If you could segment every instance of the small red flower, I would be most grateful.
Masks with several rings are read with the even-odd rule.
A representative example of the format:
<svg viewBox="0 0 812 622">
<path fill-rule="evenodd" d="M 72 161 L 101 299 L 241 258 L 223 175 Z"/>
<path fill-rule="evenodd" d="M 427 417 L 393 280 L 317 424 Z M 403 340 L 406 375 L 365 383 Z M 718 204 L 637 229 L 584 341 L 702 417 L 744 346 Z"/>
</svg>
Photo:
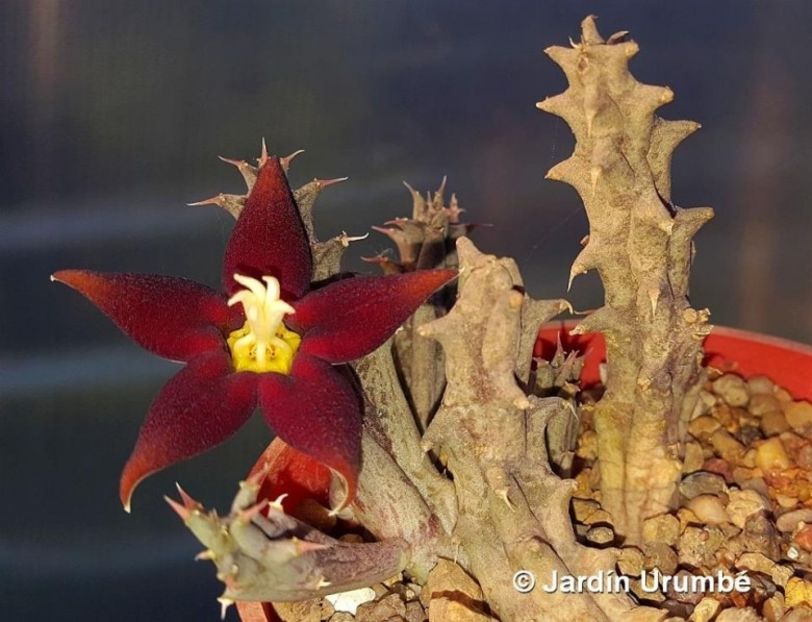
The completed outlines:
<svg viewBox="0 0 812 622">
<path fill-rule="evenodd" d="M 187 364 L 169 381 L 154 400 L 121 478 L 120 497 L 127 511 L 134 488 L 148 475 L 211 448 L 227 439 L 246 422 L 258 404 L 275 434 L 292 447 L 330 467 L 345 480 L 347 493 L 342 506 L 354 498 L 360 460 L 361 400 L 345 374 L 334 366 L 362 357 L 380 346 L 432 293 L 455 277 L 454 270 L 431 270 L 393 276 L 359 276 L 340 280 L 311 291 L 312 260 L 307 235 L 278 157 L 265 159 L 228 243 L 223 264 L 224 295 L 195 282 L 168 276 L 64 270 L 51 277 L 82 293 L 139 345 L 160 356 Z"/>
</svg>

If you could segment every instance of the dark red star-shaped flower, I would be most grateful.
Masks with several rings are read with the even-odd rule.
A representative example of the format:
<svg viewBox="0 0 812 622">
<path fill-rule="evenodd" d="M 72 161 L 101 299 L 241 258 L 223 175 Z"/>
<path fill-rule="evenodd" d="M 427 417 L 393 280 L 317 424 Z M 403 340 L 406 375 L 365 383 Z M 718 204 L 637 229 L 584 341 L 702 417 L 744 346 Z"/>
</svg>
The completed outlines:
<svg viewBox="0 0 812 622">
<path fill-rule="evenodd" d="M 359 276 L 338 280 L 318 289 L 311 289 L 312 260 L 307 235 L 278 157 L 266 158 L 229 240 L 223 263 L 223 293 L 182 278 L 155 275 L 62 270 L 51 277 L 81 292 L 139 345 L 160 356 L 187 364 L 169 380 L 153 402 L 121 478 L 120 497 L 127 510 L 134 488 L 148 475 L 215 446 L 237 432 L 258 404 L 272 430 L 288 445 L 330 467 L 344 479 L 347 493 L 342 506 L 353 500 L 360 465 L 361 399 L 339 365 L 360 358 L 378 348 L 432 293 L 455 277 L 454 270 L 431 270 L 393 276 Z"/>
</svg>

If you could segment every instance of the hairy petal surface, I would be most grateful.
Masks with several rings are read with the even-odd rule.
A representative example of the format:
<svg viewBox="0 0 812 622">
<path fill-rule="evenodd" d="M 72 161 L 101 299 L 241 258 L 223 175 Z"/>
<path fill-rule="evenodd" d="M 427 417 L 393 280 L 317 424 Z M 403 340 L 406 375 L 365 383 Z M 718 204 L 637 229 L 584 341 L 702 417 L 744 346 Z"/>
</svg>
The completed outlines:
<svg viewBox="0 0 812 622">
<path fill-rule="evenodd" d="M 262 167 L 229 240 L 223 262 L 223 284 L 227 293 L 232 294 L 244 287 L 233 279 L 235 273 L 259 279 L 263 276 L 273 276 L 279 279 L 284 298 L 293 299 L 300 297 L 309 287 L 312 271 L 312 260 L 307 235 L 284 172 L 278 157 L 270 157 Z"/>
<path fill-rule="evenodd" d="M 187 279 L 158 275 L 123 273 L 105 273 L 82 270 L 61 270 L 52 276 L 53 280 L 66 284 L 81 293 L 104 313 L 124 332 L 141 346 L 158 355 L 172 360 L 185 361 L 204 351 L 226 348 L 223 333 L 239 326 L 242 320 L 234 310 L 230 309 L 221 295 L 208 287 Z"/>
<path fill-rule="evenodd" d="M 218 351 L 203 354 L 191 360 L 188 365 L 168 381 L 152 404 L 140 432 L 134 449 L 123 471 L 120 484 L 120 496 L 125 509 L 129 510 L 131 496 L 137 485 L 150 474 L 214 447 L 231 436 L 248 420 L 256 405 L 257 375 L 249 372 L 234 373 L 228 354 Z"/>
<path fill-rule="evenodd" d="M 361 401 L 349 381 L 327 363 L 301 352 L 296 355 L 290 376 L 270 373 L 262 375 L 259 384 L 259 402 L 266 420 L 280 439 L 295 449 L 328 466 L 342 476 L 347 486 L 347 495 L 341 507 L 348 505 L 355 496 L 360 459 L 361 419 Z"/>
<path fill-rule="evenodd" d="M 453 279 L 458 273 L 454 270 L 427 270 L 390 276 L 366 276 L 343 279 L 312 292 L 294 304 L 295 314 L 286 319 L 287 323 L 304 337 L 300 352 L 313 355 L 332 363 L 341 363 L 357 359 L 373 351 L 395 332 L 400 325 L 435 291 Z"/>
</svg>

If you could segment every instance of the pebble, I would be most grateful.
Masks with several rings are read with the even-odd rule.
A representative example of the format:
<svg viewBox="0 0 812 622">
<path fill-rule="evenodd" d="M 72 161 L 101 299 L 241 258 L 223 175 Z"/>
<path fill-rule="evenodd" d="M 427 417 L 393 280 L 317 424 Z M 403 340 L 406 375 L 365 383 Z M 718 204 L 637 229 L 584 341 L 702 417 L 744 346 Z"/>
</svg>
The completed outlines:
<svg viewBox="0 0 812 622">
<path fill-rule="evenodd" d="M 705 440 L 712 434 L 721 427 L 720 423 L 713 417 L 709 415 L 703 415 L 692 420 L 688 426 L 688 432 L 698 440 Z"/>
<path fill-rule="evenodd" d="M 778 592 L 765 601 L 762 606 L 762 614 L 767 622 L 778 622 L 785 612 L 785 608 L 784 595 Z"/>
<path fill-rule="evenodd" d="M 597 525 L 590 528 L 586 533 L 586 539 L 590 542 L 597 545 L 604 545 L 613 542 L 615 535 L 613 531 L 610 527 L 603 525 Z"/>
<path fill-rule="evenodd" d="M 679 538 L 680 532 L 680 522 L 676 517 L 671 514 L 662 514 L 644 520 L 642 530 L 643 543 L 648 543 L 657 542 L 672 546 L 676 544 Z"/>
<path fill-rule="evenodd" d="M 406 585 L 406 597 L 407 601 L 418 598 L 422 590 L 422 586 L 416 583 L 411 582 Z"/>
<path fill-rule="evenodd" d="M 805 508 L 801 509 L 795 510 L 780 515 L 776 521 L 776 525 L 779 531 L 786 533 L 794 531 L 798 527 L 799 523 L 812 523 L 812 508 Z"/>
<path fill-rule="evenodd" d="M 693 473 L 701 469 L 705 459 L 704 452 L 701 445 L 697 442 L 693 441 L 688 441 L 685 445 L 685 452 L 682 469 L 683 473 Z"/>
<path fill-rule="evenodd" d="M 747 607 L 745 608 L 729 608 L 722 611 L 716 618 L 716 622 L 762 622 L 762 618 L 758 614 L 752 607 Z"/>
<path fill-rule="evenodd" d="M 799 501 L 796 497 L 779 493 L 775 493 L 775 498 L 778 504 L 781 508 L 788 509 L 793 509 L 798 505 Z"/>
<path fill-rule="evenodd" d="M 336 612 L 345 612 L 355 614 L 359 606 L 365 603 L 373 601 L 378 596 L 374 590 L 368 587 L 367 587 L 329 595 L 324 598 L 330 602 Z"/>
<path fill-rule="evenodd" d="M 598 523 L 604 523 L 611 526 L 612 522 L 612 515 L 608 512 L 602 508 L 598 508 L 588 516 L 583 521 L 585 525 L 594 525 Z"/>
<path fill-rule="evenodd" d="M 713 526 L 702 527 L 688 526 L 680 538 L 678 549 L 678 558 L 680 563 L 696 567 L 710 567 L 714 565 L 715 561 L 714 553 L 721 547 L 725 540 L 725 536 L 721 530 Z"/>
<path fill-rule="evenodd" d="M 712 415 L 721 425 L 724 428 L 730 432 L 735 432 L 738 427 L 738 414 L 742 409 L 731 407 L 722 401 L 713 411 Z"/>
<path fill-rule="evenodd" d="M 781 552 L 781 543 L 782 539 L 771 519 L 767 517 L 764 513 L 758 513 L 752 515 L 748 518 L 743 531 L 736 539 L 742 546 L 744 551 L 761 553 L 771 559 L 779 559 Z"/>
<path fill-rule="evenodd" d="M 376 622 L 379 620 L 388 620 L 392 618 L 398 619 L 398 617 L 403 618 L 406 613 L 406 606 L 399 594 L 393 593 L 375 602 L 366 603 L 359 606 L 355 618 L 357 622 Z"/>
<path fill-rule="evenodd" d="M 360 534 L 352 533 L 348 533 L 339 537 L 339 540 L 346 543 L 364 543 L 364 538 Z"/>
<path fill-rule="evenodd" d="M 812 525 L 805 525 L 795 533 L 793 537 L 793 541 L 806 551 L 812 551 Z"/>
<path fill-rule="evenodd" d="M 674 583 L 670 582 L 665 593 L 668 598 L 683 603 L 688 603 L 694 605 L 698 603 L 704 596 L 704 592 L 700 591 L 691 591 L 690 589 L 685 591 L 678 591 L 674 589 Z M 686 577 L 687 581 L 686 585 L 690 588 L 690 579 L 693 575 L 692 573 L 686 570 L 680 570 L 674 577 Z M 679 585 L 682 586 L 682 582 L 686 579 L 679 579 Z"/>
<path fill-rule="evenodd" d="M 782 388 L 778 387 L 774 387 L 773 393 L 780 402 L 787 403 L 792 402 L 793 398 L 791 394 L 786 390 Z"/>
<path fill-rule="evenodd" d="M 756 467 L 757 450 L 750 448 L 745 453 L 741 461 L 741 465 L 749 469 L 752 469 Z M 758 437 L 747 441 L 749 445 L 753 444 L 753 441 L 758 440 L 762 438 L 759 433 Z"/>
<path fill-rule="evenodd" d="M 768 394 L 772 395 L 774 391 L 774 384 L 770 379 L 762 375 L 754 376 L 747 380 L 748 389 L 751 395 Z"/>
<path fill-rule="evenodd" d="M 427 619 L 426 613 L 419 601 L 414 601 L 406 603 L 406 610 L 405 619 L 409 622 L 425 622 Z"/>
<path fill-rule="evenodd" d="M 573 514 L 576 522 L 585 523 L 589 517 L 597 511 L 601 509 L 600 505 L 597 501 L 590 499 L 586 499 L 574 497 L 571 502 Z"/>
<path fill-rule="evenodd" d="M 686 507 L 682 507 L 677 510 L 677 518 L 680 524 L 680 533 L 682 533 L 688 525 L 694 524 L 698 524 L 700 522 L 698 518 L 693 511 Z"/>
<path fill-rule="evenodd" d="M 777 586 L 775 582 L 766 575 L 759 573 L 752 573 L 750 576 L 752 589 L 756 594 L 764 598 L 780 592 L 779 586 Z M 734 603 L 737 598 L 734 597 Z M 738 598 L 742 598 L 740 595 Z"/>
<path fill-rule="evenodd" d="M 729 462 L 720 458 L 713 457 L 706 460 L 703 466 L 703 470 L 717 474 L 723 477 L 728 484 L 733 481 L 733 472 Z"/>
<path fill-rule="evenodd" d="M 744 406 L 748 403 L 750 395 L 747 384 L 741 377 L 734 374 L 724 374 L 712 383 L 713 391 L 725 401 L 729 406 Z"/>
<path fill-rule="evenodd" d="M 766 437 L 776 436 L 790 429 L 790 426 L 783 412 L 779 410 L 766 412 L 760 419 L 760 428 Z"/>
<path fill-rule="evenodd" d="M 718 600 L 708 597 L 704 597 L 696 606 L 692 614 L 689 618 L 690 622 L 709 622 L 716 614 L 719 610 L 720 604 Z"/>
<path fill-rule="evenodd" d="M 630 581 L 630 590 L 634 596 L 635 596 L 640 600 L 658 603 L 662 603 L 665 599 L 660 589 L 650 590 L 650 584 L 646 583 L 648 589 L 644 590 L 640 579 L 632 578 Z M 666 612 L 662 612 L 662 616 L 664 616 Z"/>
<path fill-rule="evenodd" d="M 701 523 L 711 525 L 718 525 L 730 522 L 730 518 L 724 506 L 718 497 L 710 494 L 702 494 L 693 498 L 688 502 L 687 506 L 696 516 Z"/>
<path fill-rule="evenodd" d="M 644 565 L 647 570 L 652 570 L 657 569 L 663 574 L 672 574 L 675 572 L 679 562 L 676 552 L 669 546 L 661 542 L 655 542 L 643 545 L 644 561 Z"/>
<path fill-rule="evenodd" d="M 736 568 L 746 570 L 762 573 L 769 576 L 779 586 L 784 587 L 792 576 L 794 571 L 791 567 L 774 562 L 761 553 L 748 553 L 741 554 L 736 561 Z"/>
<path fill-rule="evenodd" d="M 795 401 L 784 404 L 783 412 L 790 426 L 796 431 L 800 433 L 809 433 L 812 428 L 812 404 L 805 401 Z"/>
<path fill-rule="evenodd" d="M 812 608 L 803 604 L 787 612 L 780 620 L 780 622 L 810 622 L 812 619 Z"/>
<path fill-rule="evenodd" d="M 439 598 L 432 601 L 429 607 L 429 622 L 494 622 L 493 618 L 478 611 L 470 608 L 462 602 L 445 598 Z"/>
<path fill-rule="evenodd" d="M 792 431 L 788 431 L 781 434 L 780 438 L 787 452 L 793 457 L 800 449 L 809 444 L 809 440 Z"/>
<path fill-rule="evenodd" d="M 803 604 L 812 604 L 812 582 L 796 577 L 792 577 L 787 583 L 785 589 L 785 602 L 787 607 L 794 607 Z"/>
<path fill-rule="evenodd" d="M 783 470 L 789 468 L 790 462 L 782 441 L 776 437 L 772 437 L 757 447 L 756 464 L 763 472 L 770 472 Z"/>
<path fill-rule="evenodd" d="M 754 425 L 742 425 L 742 426 L 737 435 L 739 441 L 741 442 L 747 447 L 751 446 L 754 442 L 763 438 L 763 435 L 758 423 Z M 752 452 L 748 451 L 745 455 L 744 462 L 747 466 L 752 466 L 747 462 L 748 457 Z"/>
<path fill-rule="evenodd" d="M 729 494 L 729 501 L 726 510 L 732 523 L 738 527 L 743 529 L 748 518 L 752 515 L 763 510 L 769 510 L 769 502 L 757 492 L 753 490 L 732 490 Z"/>
<path fill-rule="evenodd" d="M 738 417 L 740 423 L 743 428 L 748 426 L 756 428 L 759 426 L 760 417 L 752 413 L 745 409 L 741 408 L 733 409 Z"/>
<path fill-rule="evenodd" d="M 280 603 L 274 606 L 283 620 L 296 620 L 302 622 L 319 622 L 325 618 L 329 618 L 335 614 L 331 604 L 328 601 L 320 599 L 312 599 L 305 601 Z"/>
<path fill-rule="evenodd" d="M 761 475 L 761 471 L 755 468 L 737 467 L 733 471 L 733 482 L 740 488 L 746 488 L 746 483 Z"/>
<path fill-rule="evenodd" d="M 645 556 L 641 550 L 636 547 L 627 546 L 620 549 L 617 561 L 618 568 L 623 575 L 634 577 L 639 577 L 644 567 Z"/>
<path fill-rule="evenodd" d="M 809 471 L 812 471 L 812 445 L 806 444 L 796 450 L 794 457 L 797 465 Z"/>
<path fill-rule="evenodd" d="M 741 488 L 744 489 L 754 490 L 767 499 L 769 496 L 769 488 L 763 477 L 755 476 L 740 483 Z"/>
<path fill-rule="evenodd" d="M 802 564 L 806 564 L 807 558 L 810 558 L 809 554 L 801 550 L 798 546 L 793 543 L 787 549 L 785 553 L 785 557 L 791 560 Z"/>
<path fill-rule="evenodd" d="M 428 607 L 430 602 L 442 600 L 442 594 L 454 594 L 471 601 L 482 601 L 484 597 L 480 585 L 457 564 L 450 560 L 441 558 L 429 573 L 427 582 L 421 590 L 420 599 L 423 604 Z"/>
<path fill-rule="evenodd" d="M 743 529 L 729 523 L 720 526 L 725 535 L 726 539 L 730 540 L 741 533 Z"/>
<path fill-rule="evenodd" d="M 748 411 L 752 414 L 760 417 L 769 412 L 780 411 L 781 409 L 781 404 L 775 396 L 771 394 L 756 394 L 751 397 L 748 406 Z"/>
<path fill-rule="evenodd" d="M 686 499 L 692 499 L 700 495 L 711 494 L 720 494 L 728 492 L 727 486 L 723 478 L 717 474 L 703 471 L 697 471 L 683 478 L 679 485 L 679 491 Z"/>
<path fill-rule="evenodd" d="M 711 435 L 709 440 L 713 448 L 718 455 L 725 460 L 731 463 L 738 464 L 745 452 L 745 447 L 728 432 L 724 429 L 718 429 Z"/>
</svg>

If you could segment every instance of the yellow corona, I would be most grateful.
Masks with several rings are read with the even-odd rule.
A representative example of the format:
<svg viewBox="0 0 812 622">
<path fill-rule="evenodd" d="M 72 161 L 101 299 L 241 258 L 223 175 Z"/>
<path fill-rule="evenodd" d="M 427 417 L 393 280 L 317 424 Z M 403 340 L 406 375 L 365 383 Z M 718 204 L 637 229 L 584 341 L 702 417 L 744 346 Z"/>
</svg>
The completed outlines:
<svg viewBox="0 0 812 622">
<path fill-rule="evenodd" d="M 235 369 L 239 371 L 248 371 L 257 373 L 270 372 L 289 374 L 301 340 L 300 335 L 286 328 L 283 321 L 285 316 L 295 313 L 293 307 L 280 298 L 280 285 L 278 280 L 271 276 L 263 276 L 261 281 L 251 277 L 235 274 L 234 279 L 245 288 L 234 294 L 228 301 L 229 306 L 241 304 L 245 313 L 246 321 L 243 327 L 230 333 L 227 339 Z"/>
</svg>

